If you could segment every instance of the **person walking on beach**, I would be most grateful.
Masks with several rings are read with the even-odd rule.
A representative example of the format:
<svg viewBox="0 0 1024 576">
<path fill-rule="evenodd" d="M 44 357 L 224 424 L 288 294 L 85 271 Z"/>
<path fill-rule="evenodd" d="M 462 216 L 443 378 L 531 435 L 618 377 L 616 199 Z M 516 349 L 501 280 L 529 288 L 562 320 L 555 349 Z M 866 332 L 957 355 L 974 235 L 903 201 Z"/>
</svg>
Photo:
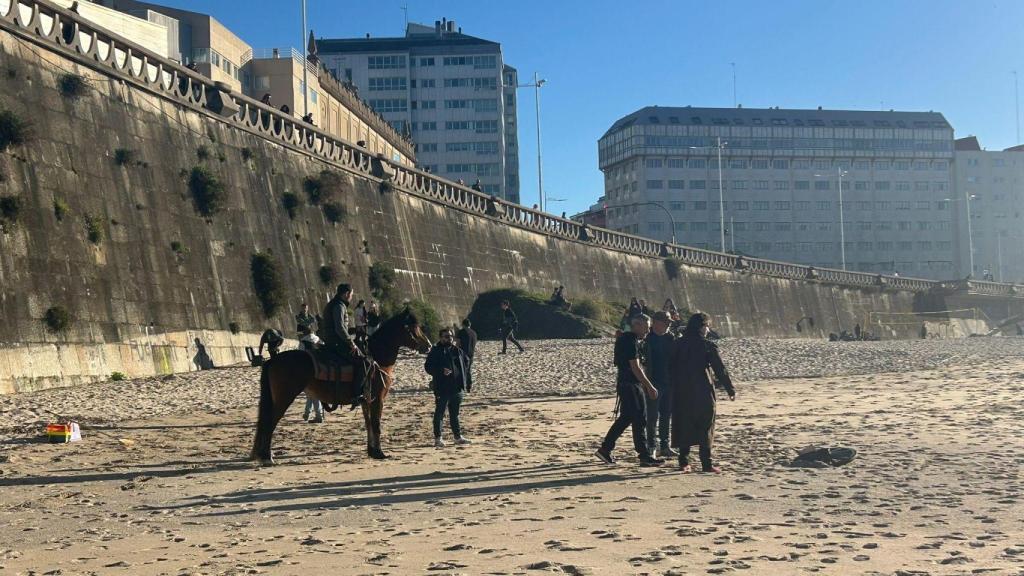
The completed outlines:
<svg viewBox="0 0 1024 576">
<path fill-rule="evenodd" d="M 672 405 L 674 394 L 671 375 L 672 371 L 672 360 L 674 352 L 675 337 L 669 330 L 671 319 L 666 311 L 658 311 L 653 315 L 652 332 L 646 337 L 647 351 L 646 372 L 659 393 L 656 399 L 647 399 L 647 423 L 646 434 L 648 449 L 651 454 L 664 458 L 678 455 L 670 447 L 669 439 Z"/>
<path fill-rule="evenodd" d="M 308 304 L 304 303 L 301 306 L 301 311 L 296 315 L 297 331 L 301 334 L 306 334 L 304 329 L 308 329 L 310 333 L 315 333 L 317 330 L 317 322 L 316 317 L 310 314 Z"/>
<path fill-rule="evenodd" d="M 462 320 L 462 326 L 456 334 L 458 345 L 465 355 L 467 360 L 467 368 L 471 368 L 475 353 L 475 349 L 478 339 L 477 333 L 472 329 L 470 320 L 467 318 Z"/>
<path fill-rule="evenodd" d="M 428 353 L 424 366 L 425 371 L 432 377 L 431 388 L 435 396 L 435 410 L 433 416 L 434 447 L 443 448 L 445 443 L 442 437 L 442 425 L 445 412 L 449 413 L 449 420 L 455 443 L 460 445 L 471 443 L 462 434 L 459 416 L 464 393 L 470 392 L 472 387 L 472 378 L 466 362 L 466 357 L 462 350 L 453 344 L 453 334 L 451 329 L 446 328 L 439 330 L 439 340 Z"/>
<path fill-rule="evenodd" d="M 512 309 L 508 300 L 504 300 L 501 304 L 502 312 L 502 317 L 500 329 L 500 333 L 502 341 L 502 350 L 500 354 L 507 354 L 507 344 L 509 340 L 517 347 L 520 353 L 525 352 L 525 349 L 515 337 L 515 331 L 518 330 L 518 320 L 516 315 Z"/>
<path fill-rule="evenodd" d="M 646 404 L 643 395 L 656 400 L 658 393 L 642 368 L 641 345 L 650 330 L 650 318 L 644 315 L 631 318 L 631 331 L 623 333 L 616 340 L 614 351 L 614 361 L 617 371 L 618 417 L 613 423 L 595 455 L 606 464 L 614 464 L 615 460 L 612 455 L 616 442 L 628 426 L 632 428 L 634 448 L 638 454 L 640 466 L 655 466 L 665 462 L 650 455 L 646 439 Z"/>
<path fill-rule="evenodd" d="M 263 332 L 259 345 L 258 353 L 261 357 L 264 346 L 267 346 L 269 352 L 270 358 L 274 358 L 276 356 L 284 342 L 284 338 L 282 332 L 278 330 L 268 328 Z"/>
<path fill-rule="evenodd" d="M 725 389 L 730 400 L 735 400 L 736 393 L 729 375 L 722 361 L 717 345 L 707 338 L 710 328 L 710 317 L 703 313 L 695 313 L 689 319 L 682 338 L 676 341 L 672 374 L 675 381 L 675 395 L 671 419 L 672 427 L 672 445 L 679 448 L 679 468 L 684 474 L 692 471 L 689 461 L 690 446 L 698 445 L 701 464 L 703 472 L 717 473 L 721 470 L 713 464 L 712 451 L 716 412 L 716 396 L 713 381 L 707 372 L 710 368 L 719 384 Z"/>
</svg>

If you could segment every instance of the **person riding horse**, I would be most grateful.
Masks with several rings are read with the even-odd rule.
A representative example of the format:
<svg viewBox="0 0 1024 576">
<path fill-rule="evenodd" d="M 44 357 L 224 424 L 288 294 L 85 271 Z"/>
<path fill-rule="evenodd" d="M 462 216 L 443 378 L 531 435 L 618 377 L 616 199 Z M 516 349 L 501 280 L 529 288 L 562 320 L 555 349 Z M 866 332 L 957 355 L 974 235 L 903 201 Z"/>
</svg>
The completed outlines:
<svg viewBox="0 0 1024 576">
<path fill-rule="evenodd" d="M 342 361 L 353 366 L 353 382 L 358 389 L 353 400 L 353 406 L 368 400 L 365 396 L 365 358 L 363 353 L 357 346 L 348 330 L 349 316 L 348 308 L 354 295 L 354 291 L 350 284 L 343 283 L 338 285 L 336 295 L 329 301 L 324 310 L 321 328 L 324 349 Z"/>
</svg>

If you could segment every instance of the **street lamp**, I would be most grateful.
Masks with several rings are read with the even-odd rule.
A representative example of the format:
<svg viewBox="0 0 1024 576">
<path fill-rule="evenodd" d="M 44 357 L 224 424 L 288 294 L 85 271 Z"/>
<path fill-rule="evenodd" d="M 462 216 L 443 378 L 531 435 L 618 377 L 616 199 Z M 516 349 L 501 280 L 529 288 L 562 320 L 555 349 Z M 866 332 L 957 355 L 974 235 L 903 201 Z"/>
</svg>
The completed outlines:
<svg viewBox="0 0 1024 576">
<path fill-rule="evenodd" d="M 671 212 L 660 203 L 656 202 L 636 202 L 617 206 L 623 208 L 628 207 L 645 205 L 656 206 L 666 213 L 669 219 L 671 228 L 671 242 L 674 246 L 676 243 L 675 228 L 675 222 Z"/>
<path fill-rule="evenodd" d="M 306 0 L 301 0 L 302 14 L 302 35 L 301 44 L 304 48 L 303 53 L 303 82 L 304 116 L 308 116 L 309 112 L 308 101 L 308 95 L 309 91 L 308 82 L 308 67 L 307 63 L 309 54 L 308 51 L 308 45 L 306 37 L 307 33 L 307 17 Z"/>
<path fill-rule="evenodd" d="M 971 199 L 976 199 L 977 195 L 966 192 L 964 194 L 965 198 L 967 225 L 969 248 L 969 266 L 970 264 L 969 276 L 973 276 L 975 268 L 974 263 L 973 232 L 972 233 L 971 210 Z M 944 201 L 957 201 L 948 198 Z"/>
<path fill-rule="evenodd" d="M 720 222 L 720 252 L 726 253 L 724 217 L 725 204 L 724 203 L 724 191 L 722 160 L 722 149 L 729 144 L 722 140 L 719 135 L 716 139 L 717 158 L 719 202 Z M 695 147 L 691 146 L 690 149 L 700 149 L 704 147 Z"/>
<path fill-rule="evenodd" d="M 540 117 L 540 103 L 539 90 L 547 81 L 544 79 L 539 79 L 538 73 L 534 72 L 534 83 L 518 84 L 514 87 L 519 88 L 533 87 L 535 91 L 536 132 L 537 136 L 538 192 L 538 206 L 541 211 L 545 211 L 545 199 L 543 189 L 542 166 L 541 132 Z"/>
<path fill-rule="evenodd" d="M 839 214 L 840 234 L 841 262 L 842 269 L 845 271 L 847 269 L 846 265 L 845 246 L 845 230 L 843 204 L 843 192 L 842 187 L 843 177 L 848 175 L 848 171 L 843 170 L 842 167 L 837 167 L 838 181 Z M 816 177 L 820 177 L 823 175 L 815 174 Z"/>
</svg>

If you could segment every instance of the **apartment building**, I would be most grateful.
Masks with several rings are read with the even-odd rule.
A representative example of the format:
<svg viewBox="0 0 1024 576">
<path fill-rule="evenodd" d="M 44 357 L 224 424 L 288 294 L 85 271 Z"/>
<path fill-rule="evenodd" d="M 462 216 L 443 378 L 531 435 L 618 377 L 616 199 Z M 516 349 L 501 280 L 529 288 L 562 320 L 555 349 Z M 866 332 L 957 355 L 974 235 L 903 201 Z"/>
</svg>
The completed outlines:
<svg viewBox="0 0 1024 576">
<path fill-rule="evenodd" d="M 609 228 L 668 241 L 674 232 L 679 243 L 825 267 L 877 272 L 929 278 L 952 278 L 956 272 L 953 188 L 953 129 L 940 113 L 920 112 L 668 107 L 645 107 L 616 121 L 599 141 L 599 166 L 604 176 Z"/>
<path fill-rule="evenodd" d="M 441 20 L 431 26 L 410 23 L 404 37 L 388 38 L 318 39 L 318 57 L 327 69 L 342 82 L 355 86 L 362 97 L 400 132 L 412 134 L 419 164 L 436 174 L 471 185 L 479 179 L 483 191 L 519 203 L 519 168 L 517 133 L 516 70 L 504 63 L 500 43 L 463 34 L 453 21 Z"/>
</svg>

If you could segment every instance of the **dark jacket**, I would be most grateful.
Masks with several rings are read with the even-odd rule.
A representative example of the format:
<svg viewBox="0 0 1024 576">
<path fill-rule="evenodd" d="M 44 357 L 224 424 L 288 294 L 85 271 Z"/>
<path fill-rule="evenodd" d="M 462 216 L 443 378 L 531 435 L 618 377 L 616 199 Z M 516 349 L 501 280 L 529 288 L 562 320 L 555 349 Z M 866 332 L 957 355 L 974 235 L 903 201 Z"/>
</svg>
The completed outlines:
<svg viewBox="0 0 1024 576">
<path fill-rule="evenodd" d="M 300 332 L 303 327 L 308 327 L 311 332 L 315 332 L 317 323 L 316 318 L 312 314 L 299 312 L 296 316 L 297 327 Z"/>
<path fill-rule="evenodd" d="M 451 345 L 446 346 L 439 343 L 434 345 L 428 354 L 424 366 L 425 371 L 432 376 L 432 389 L 436 395 L 450 395 L 463 391 L 470 392 L 472 385 L 472 378 L 465 354 L 457 346 Z M 451 370 L 452 374 L 444 375 L 444 368 Z"/>
<path fill-rule="evenodd" d="M 642 366 L 644 364 L 643 351 L 643 344 L 633 332 L 623 332 L 616 340 L 614 349 L 613 362 L 617 369 L 617 387 L 621 388 L 625 386 L 639 385 L 639 381 L 633 373 L 631 366 L 631 360 L 638 360 Z"/>
<path fill-rule="evenodd" d="M 659 336 L 652 331 L 646 338 L 646 364 L 645 371 L 652 383 L 659 389 L 670 384 L 670 376 L 672 372 L 672 361 L 675 353 L 674 346 L 676 338 L 672 333 L 668 332 Z"/>
<path fill-rule="evenodd" d="M 348 330 L 348 311 L 347 304 L 339 295 L 335 295 L 328 303 L 324 310 L 321 326 L 322 337 L 326 346 L 344 352 L 349 351 L 352 345 L 352 340 Z"/>
<path fill-rule="evenodd" d="M 456 336 L 459 343 L 459 347 L 464 353 L 468 360 L 472 361 L 475 353 L 475 349 L 478 338 L 477 333 L 471 328 L 463 327 L 458 332 Z"/>
<path fill-rule="evenodd" d="M 706 339 L 694 336 L 685 336 L 675 342 L 671 377 L 674 388 L 672 419 L 672 446 L 691 446 L 697 444 L 711 445 L 713 441 L 716 406 L 715 381 L 731 394 L 735 391 L 729 375 L 722 361 L 717 344 Z M 714 381 L 709 374 L 709 369 L 714 375 Z"/>
<path fill-rule="evenodd" d="M 503 310 L 501 326 L 502 330 L 511 330 L 513 331 L 518 329 L 518 320 L 516 315 L 512 309 L 508 308 Z"/>
</svg>

